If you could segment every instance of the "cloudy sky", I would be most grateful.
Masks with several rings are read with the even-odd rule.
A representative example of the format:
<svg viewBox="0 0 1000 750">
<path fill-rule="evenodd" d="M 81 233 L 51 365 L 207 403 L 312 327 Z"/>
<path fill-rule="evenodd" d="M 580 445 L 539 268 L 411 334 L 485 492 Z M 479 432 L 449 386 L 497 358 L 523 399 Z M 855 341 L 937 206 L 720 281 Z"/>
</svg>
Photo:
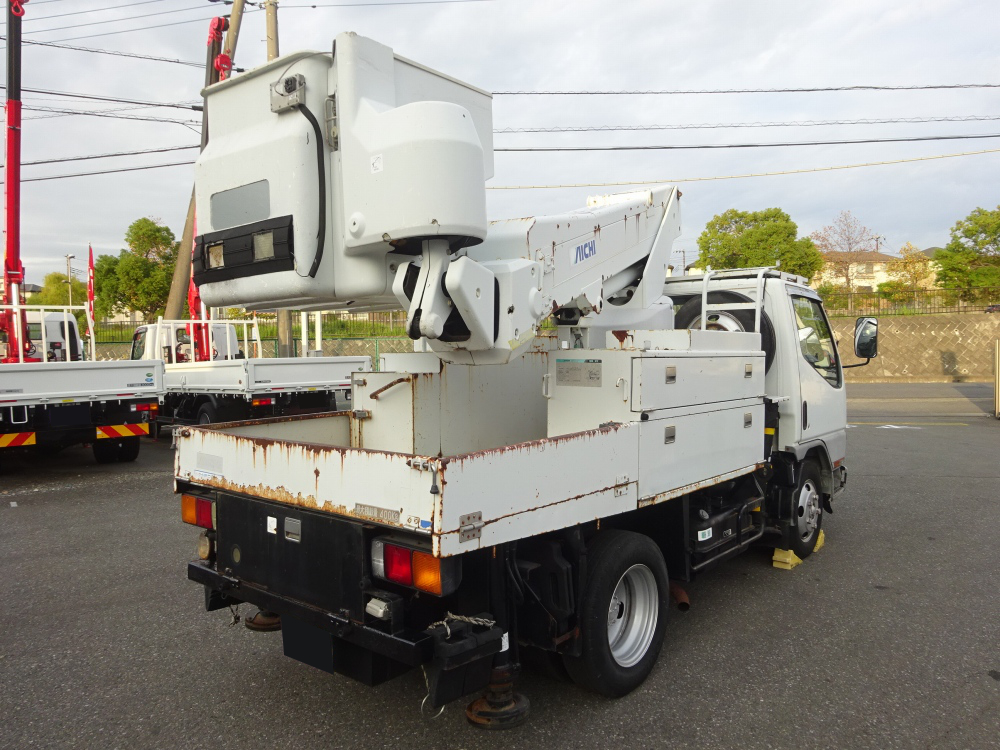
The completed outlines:
<svg viewBox="0 0 1000 750">
<path fill-rule="evenodd" d="M 399 54 L 493 92 L 631 91 L 924 86 L 1000 83 L 1000 4 L 995 0 L 847 0 L 837 3 L 734 0 L 587 0 L 565 1 L 489 0 L 451 3 L 345 4 L 330 0 L 280 0 L 280 50 L 328 49 L 335 34 L 351 30 L 389 45 Z M 750 211 L 778 205 L 797 222 L 802 236 L 821 228 L 846 209 L 883 237 L 890 253 L 909 241 L 922 248 L 946 243 L 951 225 L 975 208 L 1000 205 L 999 152 L 926 160 L 930 157 L 1000 148 L 1000 138 L 960 139 L 953 136 L 1000 134 L 1000 88 L 653 95 L 495 95 L 494 129 L 626 127 L 658 129 L 539 133 L 497 133 L 495 147 L 698 146 L 939 137 L 950 139 L 866 144 L 671 150 L 498 153 L 492 187 L 665 180 L 682 186 L 684 216 L 677 261 L 695 259 L 697 238 L 711 216 L 733 207 Z M 196 103 L 204 74 L 198 67 L 32 45 L 24 46 L 22 86 L 46 93 L 24 93 L 23 162 L 195 145 L 199 113 L 187 110 L 55 96 L 60 92 L 169 104 Z M 40 283 L 45 273 L 65 267 L 64 254 L 76 253 L 75 267 L 83 269 L 88 242 L 100 253 L 118 253 L 128 224 L 143 215 L 163 220 L 180 236 L 191 187 L 192 167 L 176 167 L 24 182 L 21 247 L 29 282 Z M 24 39 L 203 62 L 209 17 L 227 11 L 210 0 L 30 0 L 25 6 Z M 587 195 L 628 189 L 596 187 L 489 191 L 490 218 L 562 212 L 583 205 Z M 196 151 L 181 151 L 24 166 L 24 179 L 191 161 Z M 250 68 L 266 60 L 263 11 L 245 15 L 235 62 Z M 736 179 L 702 179 L 833 167 L 899 160 L 891 165 Z M 98 111 L 104 116 L 64 113 Z"/>
</svg>

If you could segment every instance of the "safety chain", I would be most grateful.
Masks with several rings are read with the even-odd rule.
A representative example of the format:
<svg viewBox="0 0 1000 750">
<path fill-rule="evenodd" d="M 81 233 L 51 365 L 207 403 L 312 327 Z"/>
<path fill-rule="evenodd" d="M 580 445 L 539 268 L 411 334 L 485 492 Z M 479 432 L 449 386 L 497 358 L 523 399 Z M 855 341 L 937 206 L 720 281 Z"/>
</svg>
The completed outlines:
<svg viewBox="0 0 1000 750">
<path fill-rule="evenodd" d="M 239 604 L 234 605 L 230 604 L 229 608 L 232 618 L 230 625 L 231 627 L 237 625 L 240 621 L 242 619 L 239 613 Z"/>
<path fill-rule="evenodd" d="M 468 616 L 456 615 L 449 611 L 443 620 L 430 624 L 427 628 L 428 630 L 441 625 L 445 627 L 448 637 L 451 638 L 451 631 L 448 622 L 451 621 L 464 622 L 468 624 L 489 628 L 495 625 L 496 621 L 491 619 Z"/>
</svg>

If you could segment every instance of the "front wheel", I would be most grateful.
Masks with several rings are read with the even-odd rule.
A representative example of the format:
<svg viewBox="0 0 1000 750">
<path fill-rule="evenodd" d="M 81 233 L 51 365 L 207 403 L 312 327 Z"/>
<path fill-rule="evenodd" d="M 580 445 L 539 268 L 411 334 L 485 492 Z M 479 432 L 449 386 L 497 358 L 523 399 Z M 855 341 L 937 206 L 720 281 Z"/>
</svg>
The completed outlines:
<svg viewBox="0 0 1000 750">
<path fill-rule="evenodd" d="M 596 536 L 587 552 L 589 578 L 583 596 L 581 611 L 582 651 L 580 657 L 565 657 L 566 668 L 573 680 L 582 686 L 610 697 L 620 697 L 634 690 L 647 678 L 654 665 L 663 642 L 666 614 L 669 607 L 669 579 L 661 551 L 651 539 L 638 533 L 609 529 Z"/>
<path fill-rule="evenodd" d="M 801 560 L 813 553 L 822 524 L 823 514 L 821 491 L 821 475 L 818 467 L 813 461 L 806 461 L 802 465 L 793 501 L 792 516 L 790 523 L 790 548 Z"/>
</svg>

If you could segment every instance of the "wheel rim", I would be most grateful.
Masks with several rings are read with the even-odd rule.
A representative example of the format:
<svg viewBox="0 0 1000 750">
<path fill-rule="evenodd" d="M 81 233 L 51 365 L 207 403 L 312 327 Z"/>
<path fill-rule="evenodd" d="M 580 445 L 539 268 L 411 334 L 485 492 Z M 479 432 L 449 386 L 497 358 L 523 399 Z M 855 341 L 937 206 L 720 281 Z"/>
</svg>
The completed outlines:
<svg viewBox="0 0 1000 750">
<path fill-rule="evenodd" d="M 709 312 L 706 325 L 706 330 L 714 330 L 734 332 L 742 332 L 745 330 L 741 322 L 730 313 L 723 311 Z M 702 316 L 700 315 L 690 323 L 690 328 L 695 329 L 701 329 Z"/>
<path fill-rule="evenodd" d="M 206 412 L 199 415 L 199 419 L 198 423 L 201 425 L 211 424 L 211 420 Z"/>
<path fill-rule="evenodd" d="M 801 540 L 808 541 L 816 532 L 822 512 L 819 495 L 816 485 L 812 480 L 805 480 L 799 494 L 797 510 L 795 521 L 797 532 Z"/>
<path fill-rule="evenodd" d="M 656 580 L 652 572 L 646 565 L 636 564 L 627 570 L 619 580 L 609 603 L 608 614 L 608 640 L 612 656 L 619 665 L 626 668 L 633 666 L 643 658 L 652 643 L 658 618 L 658 592 Z"/>
</svg>

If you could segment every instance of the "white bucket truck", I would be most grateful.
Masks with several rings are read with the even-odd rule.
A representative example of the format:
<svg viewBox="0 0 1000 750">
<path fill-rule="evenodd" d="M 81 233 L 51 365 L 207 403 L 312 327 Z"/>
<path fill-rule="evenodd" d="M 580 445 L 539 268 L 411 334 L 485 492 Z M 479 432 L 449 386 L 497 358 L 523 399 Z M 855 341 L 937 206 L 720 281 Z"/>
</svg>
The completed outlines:
<svg viewBox="0 0 1000 750">
<path fill-rule="evenodd" d="M 244 601 L 281 616 L 286 655 L 374 685 L 417 666 L 426 670 L 430 707 L 486 689 L 466 710 L 472 723 L 508 727 L 524 719 L 529 703 L 511 687 L 524 650 L 543 652 L 579 684 L 618 697 L 641 685 L 658 657 L 668 611 L 670 578 L 685 580 L 761 541 L 808 557 L 846 477 L 845 396 L 841 361 L 819 297 L 800 278 L 768 269 L 737 270 L 664 281 L 672 242 L 680 231 L 679 192 L 670 186 L 590 199 L 586 208 L 563 214 L 487 223 L 483 182 L 492 176 L 491 95 L 404 58 L 370 39 L 342 33 L 331 51 L 291 54 L 204 91 L 213 135 L 196 168 L 198 212 L 207 233 L 198 238 L 194 273 L 207 304 L 365 310 L 404 306 L 415 353 L 384 356 L 380 372 L 354 375 L 351 412 L 181 430 L 175 475 L 184 520 L 204 528 L 188 577 L 204 586 L 209 611 Z M 876 322 L 858 323 L 858 353 L 875 356 Z M 558 336 L 539 339 L 539 325 L 551 316 Z"/>
</svg>

